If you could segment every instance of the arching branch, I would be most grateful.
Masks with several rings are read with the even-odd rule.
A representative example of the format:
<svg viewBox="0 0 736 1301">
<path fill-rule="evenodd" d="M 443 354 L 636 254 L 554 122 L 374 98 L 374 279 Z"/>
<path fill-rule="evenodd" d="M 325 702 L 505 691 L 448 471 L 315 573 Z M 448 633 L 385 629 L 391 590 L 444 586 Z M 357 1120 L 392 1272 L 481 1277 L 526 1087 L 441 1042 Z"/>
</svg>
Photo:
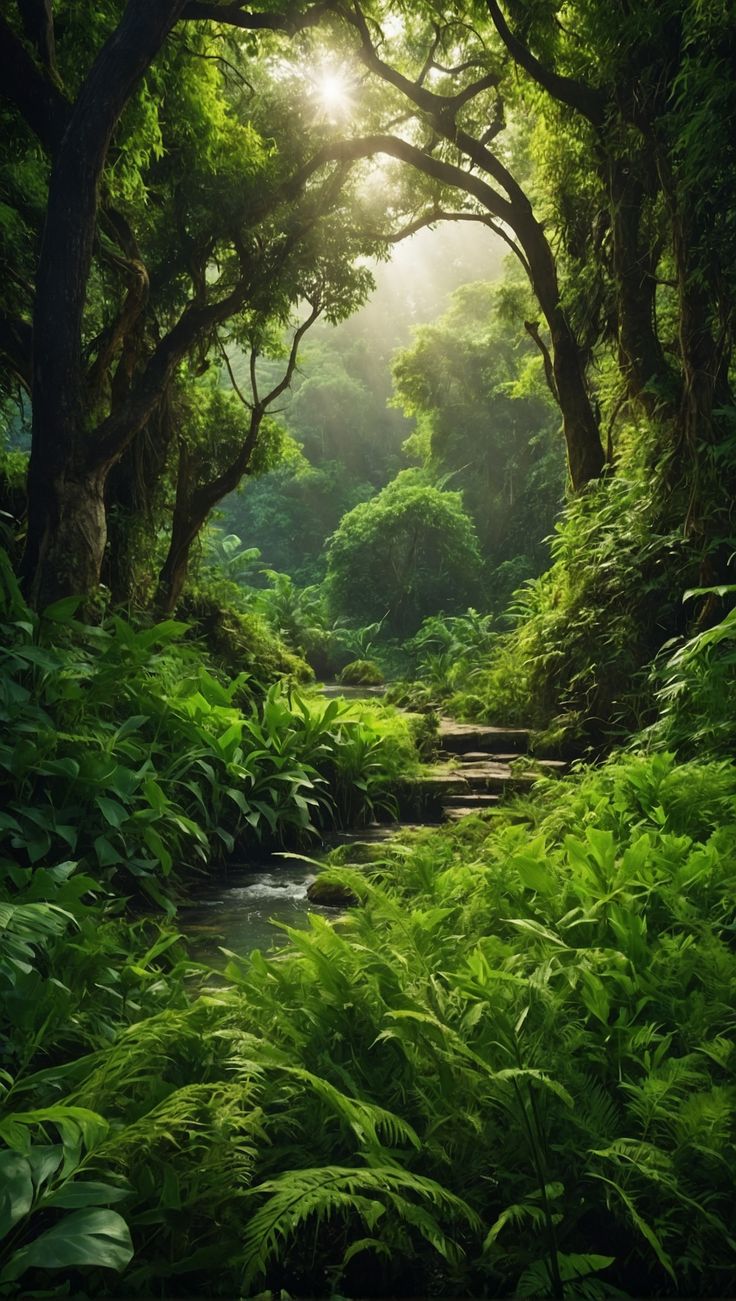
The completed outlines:
<svg viewBox="0 0 736 1301">
<path fill-rule="evenodd" d="M 203 0 L 188 0 L 181 15 L 182 19 L 199 21 L 207 20 L 252 31 L 265 30 L 282 31 L 288 34 L 293 34 L 316 25 L 328 10 L 328 3 L 318 3 L 304 13 L 266 11 L 262 12 L 251 12 L 238 3 L 221 4 L 207 3 Z"/>
<path fill-rule="evenodd" d="M 510 29 L 497 0 L 486 0 L 491 19 L 501 39 L 514 60 L 522 68 L 544 89 L 560 102 L 581 113 L 595 126 L 602 127 L 606 113 L 606 97 L 598 90 L 579 80 L 559 74 L 543 65 Z"/>
<path fill-rule="evenodd" d="M 0 15 L 0 95 L 13 104 L 47 151 L 52 154 L 58 146 L 71 114 L 71 105 L 55 84 L 41 72 L 21 40 L 16 35 L 4 18 Z"/>
<path fill-rule="evenodd" d="M 28 38 L 34 45 L 41 63 L 52 76 L 56 76 L 55 59 L 55 35 L 51 0 L 18 0 L 18 7 L 25 32 Z"/>
<path fill-rule="evenodd" d="M 546 381 L 549 389 L 555 401 L 559 402 L 559 395 L 554 373 L 554 366 L 549 348 L 541 336 L 538 321 L 525 320 L 524 325 L 525 329 L 541 353 L 543 360 Z"/>
</svg>

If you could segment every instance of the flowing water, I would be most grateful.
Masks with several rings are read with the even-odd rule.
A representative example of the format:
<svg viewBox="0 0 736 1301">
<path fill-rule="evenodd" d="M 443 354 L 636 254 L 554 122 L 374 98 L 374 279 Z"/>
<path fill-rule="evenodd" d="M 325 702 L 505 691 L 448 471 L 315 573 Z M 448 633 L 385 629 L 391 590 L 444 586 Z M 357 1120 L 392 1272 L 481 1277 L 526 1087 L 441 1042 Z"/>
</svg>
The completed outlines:
<svg viewBox="0 0 736 1301">
<path fill-rule="evenodd" d="M 223 948 L 243 956 L 257 948 L 265 951 L 286 943 L 283 925 L 306 929 L 308 912 L 336 919 L 343 909 L 312 904 L 306 895 L 319 867 L 297 856 L 278 854 L 235 867 L 202 885 L 190 905 L 180 910 L 176 921 L 189 940 L 192 956 L 221 968 L 226 962 Z M 507 789 L 535 780 L 535 773 L 514 777 L 508 763 L 526 751 L 527 730 L 460 724 L 446 718 L 441 722 L 439 740 L 451 769 L 445 764 L 421 778 L 430 796 L 421 807 L 453 821 L 501 802 Z M 374 824 L 361 830 L 336 836 L 313 852 L 319 862 L 335 845 L 350 843 L 381 843 L 416 823 Z M 331 683 L 322 689 L 324 696 L 364 699 L 382 695 L 382 688 L 346 687 Z M 551 771 L 567 767 L 561 761 L 541 761 Z"/>
<path fill-rule="evenodd" d="M 188 939 L 191 956 L 221 968 L 227 960 L 223 948 L 243 955 L 257 948 L 265 951 L 285 943 L 286 937 L 279 924 L 306 929 L 308 913 L 317 913 L 335 920 L 344 909 L 313 904 L 307 899 L 307 888 L 316 875 L 318 868 L 298 857 L 277 854 L 251 864 L 233 867 L 202 885 L 196 892 L 196 900 L 179 910 L 176 923 Z M 361 831 L 341 834 L 314 852 L 314 860 L 319 860 L 338 844 L 353 843 L 381 843 L 401 829 L 401 823 L 388 826 L 373 825 Z"/>
<path fill-rule="evenodd" d="M 275 856 L 263 862 L 231 869 L 198 890 L 196 902 L 179 910 L 177 923 L 189 940 L 192 957 L 220 966 L 226 961 L 222 947 L 242 955 L 257 948 L 265 951 L 285 941 L 285 934 L 277 929 L 277 923 L 305 927 L 307 910 L 334 917 L 340 910 L 308 904 L 307 889 L 315 874 L 315 868 L 296 858 Z"/>
</svg>

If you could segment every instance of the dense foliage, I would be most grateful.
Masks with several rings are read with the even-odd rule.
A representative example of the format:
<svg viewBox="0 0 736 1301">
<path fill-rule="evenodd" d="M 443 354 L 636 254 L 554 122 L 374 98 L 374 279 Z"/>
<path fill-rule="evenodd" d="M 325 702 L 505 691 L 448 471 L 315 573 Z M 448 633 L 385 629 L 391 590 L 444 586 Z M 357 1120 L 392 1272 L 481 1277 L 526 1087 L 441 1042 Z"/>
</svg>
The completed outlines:
<svg viewBox="0 0 736 1301">
<path fill-rule="evenodd" d="M 486 587 L 491 604 L 501 610 L 518 582 L 542 569 L 549 556 L 543 543 L 560 508 L 563 485 L 563 459 L 554 404 L 544 382 L 541 357 L 521 325 L 524 317 L 530 315 L 529 296 L 515 284 L 469 283 L 454 292 L 448 312 L 435 323 L 417 330 L 411 347 L 398 353 L 394 362 L 396 398 L 406 413 L 417 417 L 417 430 L 409 445 L 424 451 L 424 463 L 435 480 L 460 491 L 478 532 L 480 549 L 489 572 Z"/>
<path fill-rule="evenodd" d="M 734 1043 L 736 850 L 736 583 L 734 579 L 736 212 L 733 121 L 736 24 L 721 0 L 569 0 L 355 0 L 205 3 L 200 0 L 8 0 L 0 17 L 0 1030 L 0 1297 L 100 1297 L 725 1296 L 736 1293 Z M 269 953 L 224 941 L 217 970 L 191 955 L 180 910 L 238 868 L 247 883 L 229 893 L 242 911 L 257 875 L 270 899 L 283 884 L 286 848 L 312 901 Z M 438 790 L 450 825 L 399 832 L 364 824 L 435 806 Z M 466 751 L 426 769 L 437 736 Z M 436 712 L 497 726 L 457 728 Z"/>
<path fill-rule="evenodd" d="M 356 620 L 361 616 L 384 621 L 387 630 L 402 637 L 414 632 L 423 618 L 438 608 L 451 612 L 463 609 L 479 590 L 480 558 L 473 524 L 463 510 L 460 494 L 441 491 L 424 483 L 408 470 L 369 502 L 360 505 L 344 516 L 329 545 L 327 585 L 329 604 L 335 614 Z"/>
<path fill-rule="evenodd" d="M 188 1008 L 176 1004 L 176 981 L 162 979 L 163 947 L 146 956 L 149 992 L 138 1018 L 158 999 L 163 1009 L 77 1062 L 16 1079 L 4 1131 L 18 1171 L 11 1204 L 15 1232 L 6 1279 L 41 1263 L 45 1206 L 63 1208 L 116 1203 L 117 1242 L 127 1242 L 118 1215 L 130 1225 L 137 1253 L 118 1284 L 99 1272 L 93 1289 L 131 1295 L 157 1287 L 225 1295 L 266 1285 L 307 1294 L 436 1290 L 441 1294 L 610 1295 L 615 1287 L 637 1295 L 681 1290 L 693 1295 L 723 1295 L 734 1287 L 728 1150 L 733 1141 L 732 1007 L 736 972 L 731 948 L 735 774 L 731 764 L 678 765 L 663 756 L 619 760 L 561 790 L 557 784 L 509 817 L 418 837 L 363 869 L 331 868 L 364 902 L 337 930 L 317 916 L 278 959 L 231 959 L 228 989 L 212 990 Z M 83 1154 L 63 1169 L 40 1156 L 70 1147 L 73 1132 Z M 97 1240 L 97 1257 L 69 1254 L 69 1263 L 124 1264 Z M 29 941 L 58 963 L 58 939 L 35 932 Z M 43 1110 L 54 1080 L 65 1101 Z"/>
</svg>

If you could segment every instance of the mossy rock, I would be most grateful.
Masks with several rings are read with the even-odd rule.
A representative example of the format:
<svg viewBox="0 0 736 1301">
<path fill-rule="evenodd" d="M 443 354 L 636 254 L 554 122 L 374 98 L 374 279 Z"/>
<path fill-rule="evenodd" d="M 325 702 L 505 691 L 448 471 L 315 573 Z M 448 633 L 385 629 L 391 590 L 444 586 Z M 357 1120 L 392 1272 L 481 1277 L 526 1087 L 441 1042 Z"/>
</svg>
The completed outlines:
<svg viewBox="0 0 736 1301">
<path fill-rule="evenodd" d="M 287 648 L 283 641 L 259 615 L 239 611 L 221 604 L 204 592 L 196 590 L 185 595 L 177 610 L 177 615 L 191 624 L 191 635 L 203 639 L 213 660 L 233 678 L 243 671 L 264 685 L 285 677 L 301 682 L 313 680 L 313 671 L 304 660 Z"/>
<path fill-rule="evenodd" d="M 347 886 L 335 881 L 319 877 L 307 887 L 307 897 L 312 904 L 329 907 L 350 907 L 357 906 L 360 902 L 357 896 Z"/>
<path fill-rule="evenodd" d="M 387 841 L 375 843 L 367 841 L 354 840 L 347 844 L 339 846 L 331 851 L 327 860 L 328 866 L 347 866 L 371 864 L 385 860 L 387 853 Z"/>
<path fill-rule="evenodd" d="M 357 659 L 346 665 L 342 670 L 339 676 L 340 683 L 344 685 L 359 686 L 377 686 L 383 684 L 383 675 L 381 669 L 374 661 Z"/>
</svg>

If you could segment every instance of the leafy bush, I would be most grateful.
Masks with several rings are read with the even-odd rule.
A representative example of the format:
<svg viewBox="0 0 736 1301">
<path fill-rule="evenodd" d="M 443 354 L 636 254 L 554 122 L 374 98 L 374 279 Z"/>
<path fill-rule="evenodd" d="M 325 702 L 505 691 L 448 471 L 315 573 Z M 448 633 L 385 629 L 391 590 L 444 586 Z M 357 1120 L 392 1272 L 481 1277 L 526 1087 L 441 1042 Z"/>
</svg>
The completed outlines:
<svg viewBox="0 0 736 1301">
<path fill-rule="evenodd" d="M 344 516 L 331 541 L 328 554 L 327 595 L 332 615 L 360 623 L 370 619 L 384 621 L 386 633 L 404 636 L 414 633 L 424 617 L 444 609 L 450 612 L 464 608 L 479 590 L 481 564 L 474 527 L 463 509 L 461 496 L 416 482 L 411 472 L 405 472 L 369 502 L 363 503 Z"/>
<path fill-rule="evenodd" d="M 313 675 L 309 666 L 294 650 L 290 649 L 260 614 L 240 608 L 239 593 L 228 601 L 226 593 L 208 588 L 193 587 L 184 595 L 176 613 L 190 625 L 192 636 L 203 641 L 208 655 L 229 677 L 243 675 L 262 688 L 279 678 L 286 677 L 298 681 L 308 681 Z"/>
<path fill-rule="evenodd" d="M 649 742 L 659 747 L 670 748 L 685 756 L 702 755 L 727 757 L 733 755 L 736 741 L 736 609 L 732 608 L 723 617 L 682 642 L 663 664 L 657 665 L 652 675 L 661 712 L 659 717 L 646 733 Z M 733 599 L 736 587 L 726 585 L 718 588 L 695 589 L 685 594 L 685 599 L 705 597 L 712 604 L 725 598 Z"/>
<path fill-rule="evenodd" d="M 358 659 L 351 662 L 343 668 L 339 676 L 339 680 L 342 684 L 373 686 L 383 684 L 383 675 L 379 666 L 373 661 L 365 659 Z"/>
<path fill-rule="evenodd" d="M 654 717 L 655 703 L 648 666 L 664 642 L 685 626 L 678 595 L 695 576 L 698 557 L 677 532 L 669 530 L 660 499 L 660 484 L 646 483 L 641 466 L 631 466 L 631 477 L 604 478 L 571 501 L 552 539 L 553 566 L 539 578 L 530 580 L 517 592 L 511 611 L 515 627 L 494 643 L 487 657 L 459 687 L 449 706 L 461 715 L 506 722 L 521 722 L 554 732 L 559 743 L 569 740 L 600 745 L 614 732 L 632 732 Z"/>
<path fill-rule="evenodd" d="M 120 890 L 142 890 L 163 903 L 162 883 L 177 868 L 214 860 L 255 838 L 272 843 L 313 833 L 317 826 L 341 820 L 347 813 L 328 791 L 328 775 L 350 773 L 372 786 L 356 798 L 351 790 L 349 816 L 370 808 L 378 785 L 390 786 L 395 759 L 384 760 L 381 730 L 341 702 L 305 697 L 276 683 L 243 714 L 233 703 L 243 681 L 224 683 L 204 667 L 199 654 L 181 641 L 187 626 L 171 621 L 138 631 L 117 617 L 100 629 L 81 624 L 74 618 L 75 601 L 62 601 L 38 617 L 25 607 L 7 563 L 0 572 L 4 586 L 6 648 L 0 652 L 0 714 L 8 735 L 0 746 L 0 779 L 4 797 L 0 843 L 9 870 L 31 873 L 37 863 L 56 865 L 71 857 L 85 869 L 93 867 Z M 355 744 L 366 735 L 372 752 L 364 773 L 356 766 Z M 403 759 L 412 749 L 406 725 Z"/>
</svg>

